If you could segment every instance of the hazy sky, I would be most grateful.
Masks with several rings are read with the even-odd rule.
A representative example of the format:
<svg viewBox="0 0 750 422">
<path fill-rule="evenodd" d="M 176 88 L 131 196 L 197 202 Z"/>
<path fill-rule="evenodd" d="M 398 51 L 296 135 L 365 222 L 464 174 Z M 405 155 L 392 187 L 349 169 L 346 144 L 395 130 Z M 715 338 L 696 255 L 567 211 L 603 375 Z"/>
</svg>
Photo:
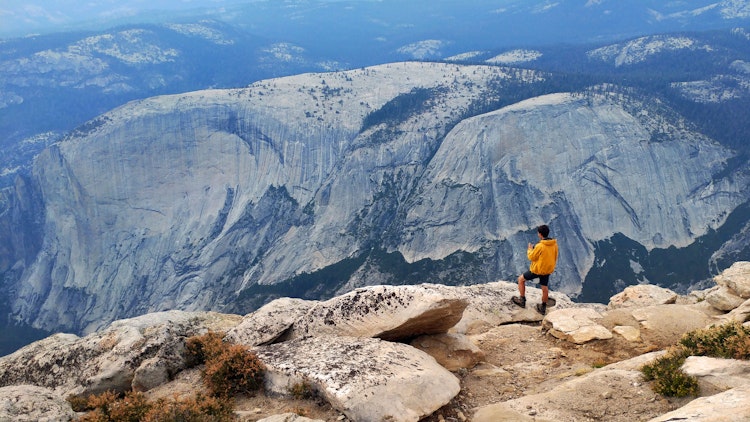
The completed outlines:
<svg viewBox="0 0 750 422">
<path fill-rule="evenodd" d="M 150 11 L 166 11 L 200 9 L 219 9 L 226 6 L 241 3 L 250 3 L 257 0 L 89 0 L 1 0 L 0 5 L 0 36 L 19 36 L 37 32 L 45 32 L 61 29 L 69 29 L 82 24 L 89 26 L 108 21 L 138 16 Z"/>
</svg>

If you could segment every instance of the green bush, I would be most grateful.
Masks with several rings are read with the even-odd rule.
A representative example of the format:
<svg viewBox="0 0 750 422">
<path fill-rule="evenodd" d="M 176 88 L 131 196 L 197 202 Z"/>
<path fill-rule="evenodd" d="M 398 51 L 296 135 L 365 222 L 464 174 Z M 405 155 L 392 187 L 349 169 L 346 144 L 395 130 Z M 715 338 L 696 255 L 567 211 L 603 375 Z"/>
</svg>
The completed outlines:
<svg viewBox="0 0 750 422">
<path fill-rule="evenodd" d="M 647 381 L 653 381 L 652 387 L 655 392 L 667 396 L 677 397 L 696 396 L 699 391 L 697 379 L 684 373 L 681 368 L 687 356 L 683 349 L 675 349 L 651 363 L 644 365 L 641 369 L 644 376 Z"/>
<path fill-rule="evenodd" d="M 686 349 L 690 355 L 740 359 L 746 360 L 750 359 L 750 328 L 747 328 L 738 322 L 732 322 L 723 325 L 710 327 L 706 329 L 698 330 L 685 334 L 682 338 L 680 342 Z"/>
<path fill-rule="evenodd" d="M 681 339 L 679 345 L 671 350 L 665 355 L 651 363 L 643 366 L 641 370 L 647 381 L 653 381 L 652 387 L 656 392 L 666 396 L 682 397 L 692 395 L 697 395 L 699 391 L 697 379 L 684 373 L 681 368 L 687 357 L 692 356 L 705 356 L 721 358 L 750 359 L 750 330 L 737 321 L 726 324 L 693 331 L 685 334 Z"/>
</svg>

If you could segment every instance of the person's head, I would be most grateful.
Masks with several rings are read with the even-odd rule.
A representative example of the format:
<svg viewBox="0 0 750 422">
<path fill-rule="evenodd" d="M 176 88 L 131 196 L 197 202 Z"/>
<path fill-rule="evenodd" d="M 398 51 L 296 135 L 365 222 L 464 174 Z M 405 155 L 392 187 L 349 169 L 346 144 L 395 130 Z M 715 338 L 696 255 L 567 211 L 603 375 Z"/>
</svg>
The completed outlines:
<svg viewBox="0 0 750 422">
<path fill-rule="evenodd" d="M 548 226 L 546 225 L 541 225 L 537 227 L 537 230 L 539 234 L 542 238 L 547 238 L 549 234 L 550 230 Z"/>
</svg>

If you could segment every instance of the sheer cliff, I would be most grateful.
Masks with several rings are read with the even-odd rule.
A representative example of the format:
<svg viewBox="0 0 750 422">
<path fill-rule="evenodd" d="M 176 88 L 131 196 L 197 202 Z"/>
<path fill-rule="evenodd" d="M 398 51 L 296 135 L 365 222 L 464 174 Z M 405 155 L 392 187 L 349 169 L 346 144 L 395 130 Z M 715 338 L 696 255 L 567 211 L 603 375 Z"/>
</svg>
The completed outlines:
<svg viewBox="0 0 750 422">
<path fill-rule="evenodd" d="M 562 248 L 553 288 L 575 296 L 596 260 L 594 244 L 620 233 L 648 249 L 686 246 L 724 224 L 731 213 L 747 201 L 747 166 L 736 166 L 735 152 L 701 134 L 664 104 L 612 86 L 597 86 L 578 93 L 551 92 L 544 73 L 499 67 L 422 63 L 396 63 L 344 72 L 308 74 L 259 82 L 243 89 L 202 91 L 135 101 L 96 118 L 41 154 L 34 163 L 33 182 L 43 199 L 44 219 L 40 252 L 17 280 L 10 281 L 9 305 L 15 318 L 43 328 L 90 332 L 115 319 L 166 309 L 248 311 L 282 291 L 320 297 L 368 284 L 442 281 L 451 284 L 470 284 L 513 277 L 528 266 L 524 252 L 537 224 L 549 223 Z M 521 102 L 509 93 L 529 92 Z"/>
</svg>

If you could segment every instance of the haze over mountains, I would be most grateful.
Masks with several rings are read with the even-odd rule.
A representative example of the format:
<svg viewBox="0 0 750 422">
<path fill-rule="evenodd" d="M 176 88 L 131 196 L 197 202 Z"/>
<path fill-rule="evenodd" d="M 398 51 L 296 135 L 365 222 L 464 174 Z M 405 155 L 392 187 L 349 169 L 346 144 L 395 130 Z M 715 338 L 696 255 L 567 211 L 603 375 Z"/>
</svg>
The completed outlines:
<svg viewBox="0 0 750 422">
<path fill-rule="evenodd" d="M 218 4 L 199 16 L 195 10 L 138 25 L 139 13 L 121 27 L 4 39 L 0 44 L 0 281 L 7 294 L 0 306 L 4 320 L 50 330 L 89 332 L 117 318 L 170 308 L 246 312 L 275 296 L 326 297 L 363 284 L 436 282 L 466 284 L 513 278 L 526 266 L 525 246 L 536 224 L 548 222 L 563 246 L 554 288 L 586 300 L 604 300 L 628 284 L 648 281 L 682 291 L 748 255 L 748 113 L 750 102 L 750 4 L 745 1 L 632 2 L 600 1 L 523 2 L 259 1 L 248 5 Z M 9 2 L 2 14 L 19 18 L 29 11 Z"/>
</svg>

